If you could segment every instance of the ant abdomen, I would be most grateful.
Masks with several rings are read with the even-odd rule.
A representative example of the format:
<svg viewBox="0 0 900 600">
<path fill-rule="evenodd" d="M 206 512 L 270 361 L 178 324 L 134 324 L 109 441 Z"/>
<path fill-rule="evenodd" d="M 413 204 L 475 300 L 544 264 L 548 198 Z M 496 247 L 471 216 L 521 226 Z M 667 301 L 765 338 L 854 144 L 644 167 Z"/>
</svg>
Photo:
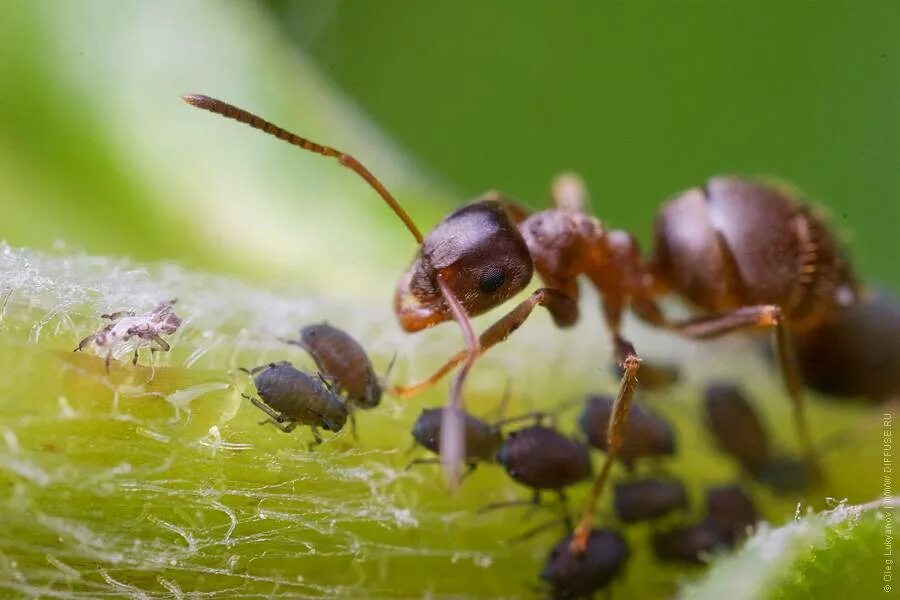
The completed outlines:
<svg viewBox="0 0 900 600">
<path fill-rule="evenodd" d="M 797 331 L 819 324 L 837 305 L 851 303 L 854 297 L 852 275 L 831 233 L 822 221 L 788 194 L 773 186 L 732 177 L 715 177 L 702 188 L 689 189 L 662 206 L 656 227 L 653 267 L 660 284 L 678 292 L 698 307 L 710 312 L 724 312 L 751 305 L 775 305 L 782 309 Z"/>
</svg>

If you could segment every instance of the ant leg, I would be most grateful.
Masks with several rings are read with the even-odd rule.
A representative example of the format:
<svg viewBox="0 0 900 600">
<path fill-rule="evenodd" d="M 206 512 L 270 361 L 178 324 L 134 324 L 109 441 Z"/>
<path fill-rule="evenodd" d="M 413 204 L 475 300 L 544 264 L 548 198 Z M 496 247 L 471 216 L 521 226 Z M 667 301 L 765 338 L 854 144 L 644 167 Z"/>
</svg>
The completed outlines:
<svg viewBox="0 0 900 600">
<path fill-rule="evenodd" d="M 629 409 L 637 386 L 637 373 L 640 365 L 640 361 L 633 346 L 615 333 L 614 337 L 617 353 L 620 357 L 624 370 L 618 393 L 613 404 L 607 432 L 607 453 L 601 470 L 594 482 L 589 494 L 587 503 L 578 525 L 575 529 L 571 543 L 571 549 L 574 554 L 581 554 L 585 551 L 592 527 L 598 502 L 601 497 L 613 463 L 616 459 L 625 437 L 627 430 Z"/>
<path fill-rule="evenodd" d="M 817 471 L 817 462 L 806 419 L 802 390 L 802 384 L 792 343 L 785 319 L 780 308 L 773 305 L 759 305 L 739 308 L 731 312 L 666 324 L 668 328 L 689 337 L 698 338 L 712 338 L 740 330 L 755 329 L 773 329 L 775 350 L 786 390 L 792 402 L 794 415 L 794 420 L 801 451 L 812 468 Z"/>
<path fill-rule="evenodd" d="M 551 314 L 557 326 L 564 327 L 573 324 L 577 318 L 578 310 L 576 301 L 568 295 L 556 289 L 550 288 L 541 288 L 484 331 L 479 338 L 480 355 L 498 343 L 503 341 L 524 323 L 536 306 L 544 306 Z M 467 358 L 468 352 L 464 349 L 452 357 L 441 367 L 427 378 L 406 386 L 395 386 L 390 393 L 402 398 L 410 398 L 430 388 Z"/>
<path fill-rule="evenodd" d="M 462 388 L 468 373 L 481 351 L 478 339 L 475 336 L 466 311 L 445 280 L 442 274 L 438 274 L 437 281 L 443 296 L 461 329 L 466 344 L 465 361 L 451 385 L 450 396 L 446 409 L 442 412 L 440 446 L 440 455 L 448 482 L 452 489 L 458 488 L 461 480 L 460 465 L 466 456 L 464 414 L 462 395 Z"/>
</svg>

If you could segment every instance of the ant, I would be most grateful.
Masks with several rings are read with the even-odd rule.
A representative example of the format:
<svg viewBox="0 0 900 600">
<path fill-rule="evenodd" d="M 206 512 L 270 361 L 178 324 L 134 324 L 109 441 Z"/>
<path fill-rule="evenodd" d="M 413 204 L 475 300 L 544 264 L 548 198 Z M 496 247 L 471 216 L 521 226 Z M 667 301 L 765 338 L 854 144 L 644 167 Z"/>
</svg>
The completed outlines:
<svg viewBox="0 0 900 600">
<path fill-rule="evenodd" d="M 174 334 L 184 321 L 173 312 L 173 306 L 178 300 L 172 300 L 159 303 L 152 311 L 139 315 L 132 311 L 125 310 L 101 315 L 101 319 L 109 319 L 110 323 L 97 332 L 84 338 L 73 351 L 81 351 L 92 343 L 98 348 L 106 348 L 105 367 L 107 374 L 110 370 L 110 362 L 113 355 L 124 349 L 133 338 L 137 338 L 137 342 L 133 342 L 134 346 L 132 364 L 136 366 L 138 361 L 138 350 L 143 345 L 149 345 L 152 352 L 170 350 L 170 344 L 160 336 Z"/>
<path fill-rule="evenodd" d="M 552 598 L 569 598 L 592 597 L 594 593 L 605 587 L 620 574 L 630 555 L 629 549 L 623 536 L 618 532 L 607 529 L 596 529 L 590 531 L 584 551 L 577 554 L 572 552 L 572 535 L 566 536 L 555 545 L 548 556 L 540 577 L 550 585 Z"/>
<path fill-rule="evenodd" d="M 397 286 L 393 305 L 402 328 L 411 333 L 451 320 L 458 322 L 467 346 L 423 382 L 393 390 L 404 398 L 429 387 L 461 363 L 453 382 L 442 428 L 441 455 L 451 484 L 457 485 L 465 452 L 462 386 L 477 357 L 521 327 L 536 306 L 546 307 L 558 327 L 573 326 L 578 317 L 578 276 L 585 275 L 603 297 L 603 315 L 613 343 L 614 354 L 623 371 L 607 435 L 609 451 L 592 488 L 573 542 L 577 551 L 585 550 L 598 503 L 627 428 L 629 408 L 636 388 L 640 360 L 635 348 L 621 333 L 622 316 L 627 308 L 651 325 L 702 340 L 741 330 L 772 330 L 776 349 L 802 450 L 810 464 L 815 464 L 802 401 L 802 387 L 790 335 L 811 330 L 857 299 L 856 284 L 850 268 L 822 219 L 783 190 L 763 184 L 730 177 L 717 177 L 670 200 L 661 208 L 656 226 L 655 249 L 647 262 L 642 257 L 635 237 L 626 231 L 608 229 L 585 211 L 587 194 L 580 179 L 572 175 L 559 176 L 552 187 L 555 207 L 529 214 L 492 192 L 451 213 L 424 237 L 387 188 L 357 159 L 334 148 L 307 140 L 237 107 L 201 94 L 182 96 L 188 104 L 246 124 L 306 150 L 335 159 L 365 180 L 393 210 L 419 244 L 417 255 Z M 536 270 L 545 284 L 476 338 L 469 319 L 502 304 L 527 286 Z M 669 292 L 682 296 L 701 312 L 698 317 L 676 322 L 666 317 L 655 300 Z"/>
<path fill-rule="evenodd" d="M 245 394 L 242 395 L 269 417 L 263 424 L 270 423 L 286 433 L 292 432 L 298 424 L 310 425 L 315 445 L 321 444 L 322 440 L 317 428 L 320 426 L 329 431 L 338 432 L 343 428 L 348 416 L 347 406 L 332 388 L 328 380 L 321 375 L 316 377 L 297 370 L 288 362 L 284 361 L 260 366 L 252 369 L 240 369 L 250 375 L 255 375 L 254 383 L 260 398 L 254 398 Z"/>
<path fill-rule="evenodd" d="M 708 385 L 704 393 L 704 403 L 707 427 L 712 433 L 721 449 L 735 459 L 745 471 L 758 481 L 780 492 L 792 492 L 806 489 L 816 482 L 818 473 L 804 461 L 784 456 L 772 456 L 766 432 L 758 415 L 740 388 L 727 383 L 713 383 Z"/>
</svg>

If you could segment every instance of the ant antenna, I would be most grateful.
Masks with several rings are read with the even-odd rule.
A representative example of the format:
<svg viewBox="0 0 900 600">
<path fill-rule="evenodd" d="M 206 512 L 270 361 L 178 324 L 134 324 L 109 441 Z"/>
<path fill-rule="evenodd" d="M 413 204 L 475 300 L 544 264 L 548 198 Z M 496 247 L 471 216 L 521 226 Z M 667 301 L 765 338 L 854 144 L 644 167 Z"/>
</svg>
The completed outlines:
<svg viewBox="0 0 900 600">
<path fill-rule="evenodd" d="M 352 170 L 368 183 L 385 201 L 406 226 L 420 245 L 424 237 L 406 212 L 381 182 L 357 159 L 334 148 L 317 143 L 292 133 L 258 116 L 220 100 L 199 94 L 188 94 L 180 97 L 192 106 L 238 121 L 308 151 L 335 158 L 344 166 Z"/>
</svg>

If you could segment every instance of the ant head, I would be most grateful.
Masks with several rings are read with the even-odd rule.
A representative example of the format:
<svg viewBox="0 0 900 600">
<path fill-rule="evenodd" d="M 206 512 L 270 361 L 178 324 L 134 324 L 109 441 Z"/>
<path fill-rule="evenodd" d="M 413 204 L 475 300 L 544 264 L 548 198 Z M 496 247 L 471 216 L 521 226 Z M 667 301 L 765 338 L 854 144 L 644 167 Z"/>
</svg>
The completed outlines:
<svg viewBox="0 0 900 600">
<path fill-rule="evenodd" d="M 441 276 L 470 316 L 478 315 L 504 302 L 528 285 L 533 273 L 533 264 L 526 243 L 501 203 L 493 200 L 479 200 L 448 215 L 424 238 L 415 260 L 399 282 L 395 297 L 395 308 L 402 327 L 411 333 L 454 318 L 443 297 L 436 278 Z"/>
</svg>

